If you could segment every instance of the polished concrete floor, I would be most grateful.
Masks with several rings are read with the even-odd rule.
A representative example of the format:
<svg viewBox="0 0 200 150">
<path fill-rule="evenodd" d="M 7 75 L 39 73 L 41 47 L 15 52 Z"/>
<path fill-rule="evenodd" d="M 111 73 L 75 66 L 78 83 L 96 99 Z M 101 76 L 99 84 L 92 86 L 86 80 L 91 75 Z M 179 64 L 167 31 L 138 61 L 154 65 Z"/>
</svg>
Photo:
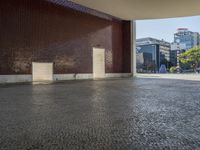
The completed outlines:
<svg viewBox="0 0 200 150">
<path fill-rule="evenodd" d="M 24 85 L 0 85 L 0 150 L 134 150 L 179 149 L 191 150 L 200 149 L 200 82 L 194 81 L 148 78 L 137 78 L 133 79 L 102 80 L 96 81 L 70 81 L 52 84 L 32 85 L 28 84 Z"/>
</svg>

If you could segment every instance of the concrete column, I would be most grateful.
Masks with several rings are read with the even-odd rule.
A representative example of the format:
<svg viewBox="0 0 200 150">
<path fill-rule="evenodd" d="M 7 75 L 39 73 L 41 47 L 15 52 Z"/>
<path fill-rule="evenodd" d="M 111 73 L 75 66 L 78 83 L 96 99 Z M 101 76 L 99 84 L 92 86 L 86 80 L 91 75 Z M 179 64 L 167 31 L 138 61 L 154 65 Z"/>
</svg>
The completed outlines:
<svg viewBox="0 0 200 150">
<path fill-rule="evenodd" d="M 134 76 L 135 76 L 137 72 L 136 69 L 136 21 L 134 20 L 132 21 L 131 22 L 131 72 L 133 75 Z"/>
</svg>

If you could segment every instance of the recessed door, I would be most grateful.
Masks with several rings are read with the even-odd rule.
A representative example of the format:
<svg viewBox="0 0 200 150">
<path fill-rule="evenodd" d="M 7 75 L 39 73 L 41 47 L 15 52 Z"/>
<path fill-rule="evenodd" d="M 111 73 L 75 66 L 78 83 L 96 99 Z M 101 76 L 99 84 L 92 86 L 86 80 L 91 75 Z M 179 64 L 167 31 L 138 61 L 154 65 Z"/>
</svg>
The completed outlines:
<svg viewBox="0 0 200 150">
<path fill-rule="evenodd" d="M 32 75 L 33 81 L 52 81 L 53 79 L 53 63 L 41 63 L 33 62 L 32 65 Z"/>
<path fill-rule="evenodd" d="M 104 78 L 105 76 L 105 49 L 97 48 L 93 48 L 93 77 L 96 78 Z"/>
</svg>

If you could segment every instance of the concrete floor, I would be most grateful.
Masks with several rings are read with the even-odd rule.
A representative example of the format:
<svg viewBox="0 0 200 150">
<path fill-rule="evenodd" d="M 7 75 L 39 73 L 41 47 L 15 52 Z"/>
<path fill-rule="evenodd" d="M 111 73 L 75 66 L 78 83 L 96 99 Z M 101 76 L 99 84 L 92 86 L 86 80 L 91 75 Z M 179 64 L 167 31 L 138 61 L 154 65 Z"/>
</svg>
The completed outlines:
<svg viewBox="0 0 200 150">
<path fill-rule="evenodd" d="M 106 80 L 92 81 L 71 81 L 46 85 L 0 85 L 0 150 L 67 150 L 125 150 L 150 149 L 154 150 L 161 149 L 192 149 L 190 150 L 200 149 L 200 82 L 196 81 L 192 81 L 165 79 L 137 78 L 133 79 Z"/>
</svg>

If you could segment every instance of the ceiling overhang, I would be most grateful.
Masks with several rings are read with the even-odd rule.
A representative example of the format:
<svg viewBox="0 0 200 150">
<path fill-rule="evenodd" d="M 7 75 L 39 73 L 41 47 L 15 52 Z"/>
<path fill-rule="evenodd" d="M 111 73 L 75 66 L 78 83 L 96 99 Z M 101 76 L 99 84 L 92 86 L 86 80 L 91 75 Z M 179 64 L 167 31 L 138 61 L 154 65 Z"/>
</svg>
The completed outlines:
<svg viewBox="0 0 200 150">
<path fill-rule="evenodd" d="M 135 20 L 152 19 L 171 18 L 178 17 L 193 16 L 200 15 L 200 0 L 69 0 L 71 1 L 89 8 L 97 10 L 116 17 L 126 20 Z"/>
</svg>

